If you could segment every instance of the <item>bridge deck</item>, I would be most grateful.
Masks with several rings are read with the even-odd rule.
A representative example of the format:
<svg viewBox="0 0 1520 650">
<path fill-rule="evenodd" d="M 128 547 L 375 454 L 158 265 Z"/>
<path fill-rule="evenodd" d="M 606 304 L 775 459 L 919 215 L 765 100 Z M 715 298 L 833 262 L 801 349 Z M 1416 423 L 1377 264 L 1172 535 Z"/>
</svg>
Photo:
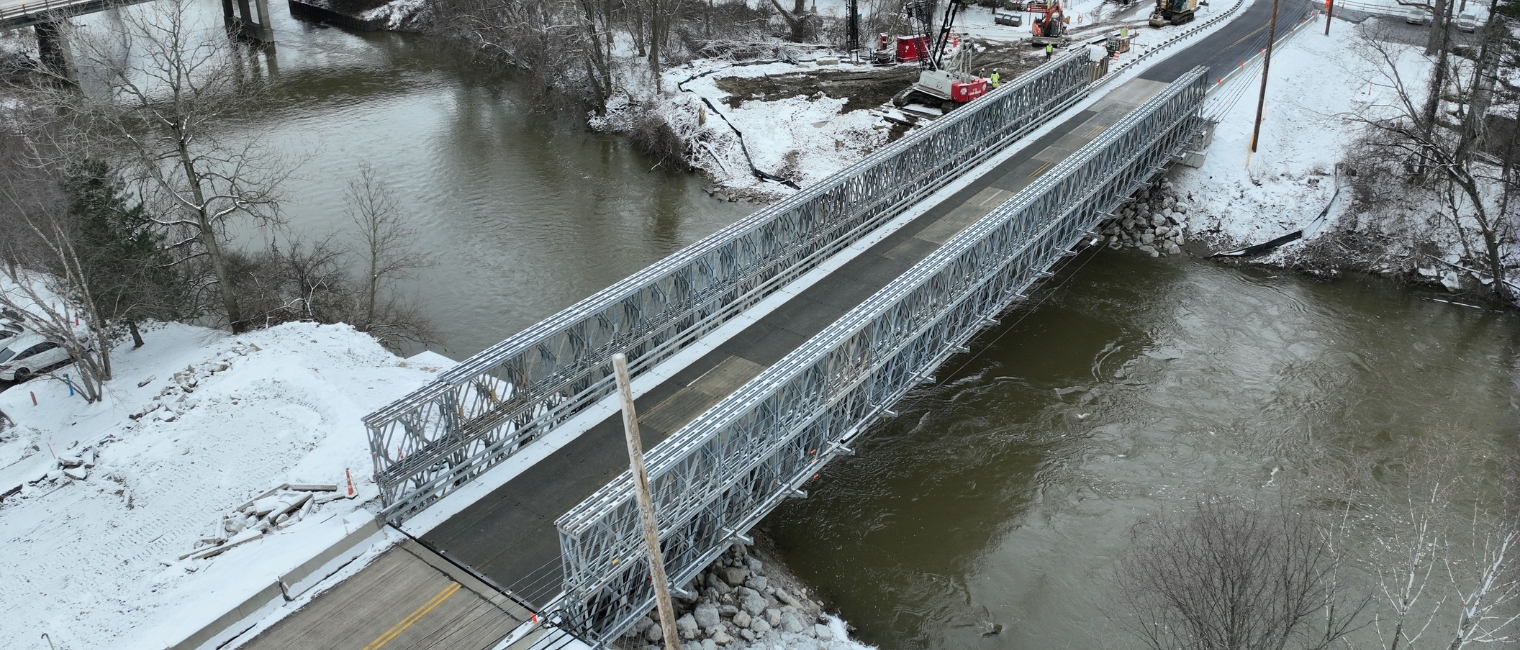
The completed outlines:
<svg viewBox="0 0 1520 650">
<path fill-rule="evenodd" d="M 813 285 L 637 400 L 645 449 L 650 449 L 774 362 L 810 338 L 1099 133 L 1194 65 L 1209 65 L 1219 77 L 1256 52 L 1255 37 L 1264 30 L 1272 3 L 1259 1 L 1218 32 L 1160 62 L 1134 80 L 1111 91 L 1091 107 L 1066 120 L 1038 140 Z M 557 593 L 560 582 L 559 546 L 554 520 L 627 468 L 620 418 L 613 415 L 423 536 L 425 540 L 540 607 Z M 412 592 L 418 603 L 438 590 L 430 585 L 390 582 L 382 591 L 374 574 L 387 570 L 378 562 L 242 647 L 263 650 L 292 646 L 277 639 L 304 638 L 306 647 L 346 646 L 342 639 L 377 638 L 395 624 L 394 607 L 381 614 L 345 595 L 362 581 L 380 599 L 387 592 Z M 340 612 L 369 626 L 340 639 L 309 620 L 340 616 Z M 445 646 L 412 643 L 398 637 L 387 648 L 480 647 L 463 642 Z M 1298 3 L 1283 3 L 1282 16 L 1292 17 L 1302 10 Z M 394 561 L 421 563 L 421 556 L 410 553 Z"/>
<path fill-rule="evenodd" d="M 650 449 L 747 381 L 814 336 L 977 220 L 1165 86 L 1164 82 L 1138 79 L 1114 91 L 952 197 L 935 206 L 636 400 L 645 448 Z M 628 467 L 620 415 L 605 419 L 573 441 L 423 536 L 426 540 L 538 605 L 553 597 L 560 582 L 558 537 L 553 521 Z"/>
<path fill-rule="evenodd" d="M 416 543 L 407 539 L 361 571 L 317 598 L 297 614 L 273 626 L 245 647 L 273 650 L 304 650 L 312 648 L 396 648 L 431 649 L 491 647 L 531 616 L 530 612 Z"/>
</svg>

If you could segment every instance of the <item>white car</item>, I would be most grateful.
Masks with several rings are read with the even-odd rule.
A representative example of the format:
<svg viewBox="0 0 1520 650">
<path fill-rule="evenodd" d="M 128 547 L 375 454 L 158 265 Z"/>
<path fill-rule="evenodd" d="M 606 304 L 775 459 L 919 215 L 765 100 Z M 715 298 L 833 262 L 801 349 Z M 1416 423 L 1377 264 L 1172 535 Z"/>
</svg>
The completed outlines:
<svg viewBox="0 0 1520 650">
<path fill-rule="evenodd" d="M 1464 12 L 1459 15 L 1456 20 L 1456 25 L 1460 31 L 1470 33 L 1475 32 L 1479 25 L 1478 17 L 1473 12 Z"/>
<path fill-rule="evenodd" d="M 70 357 L 66 350 L 58 344 L 35 334 L 23 333 L 5 340 L 5 347 L 0 349 L 0 380 L 22 382 L 29 380 L 39 372 L 69 361 Z"/>
<path fill-rule="evenodd" d="M 1423 25 L 1430 23 L 1430 15 L 1426 9 L 1421 7 L 1411 7 L 1407 12 L 1405 16 L 1406 23 L 1413 25 Z"/>
<path fill-rule="evenodd" d="M 23 333 L 23 328 L 19 325 L 8 319 L 0 318 L 0 344 L 14 337 Z"/>
</svg>

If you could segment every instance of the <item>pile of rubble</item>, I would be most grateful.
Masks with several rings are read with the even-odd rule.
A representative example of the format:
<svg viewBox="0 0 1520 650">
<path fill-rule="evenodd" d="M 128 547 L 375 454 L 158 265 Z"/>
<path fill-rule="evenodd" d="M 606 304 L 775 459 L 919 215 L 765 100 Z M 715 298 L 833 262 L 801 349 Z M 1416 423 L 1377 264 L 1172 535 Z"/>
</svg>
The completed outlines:
<svg viewBox="0 0 1520 650">
<path fill-rule="evenodd" d="M 340 499 L 353 498 L 354 490 L 340 491 L 337 484 L 282 484 L 244 503 L 223 518 L 214 530 L 197 541 L 191 551 L 179 556 L 179 560 L 207 559 L 300 521 L 327 503 Z"/>
<path fill-rule="evenodd" d="M 34 478 L 21 483 L 0 495 L 0 501 L 18 494 L 23 498 L 40 497 L 76 481 L 84 481 L 96 465 L 97 459 L 96 444 L 72 450 L 60 455 L 55 454 L 55 463 L 44 473 L 40 473 Z M 33 451 L 41 451 L 37 446 L 33 444 Z"/>
<path fill-rule="evenodd" d="M 134 422 L 152 414 L 151 421 L 175 422 L 185 411 L 193 409 L 198 405 L 198 401 L 190 397 L 203 381 L 219 373 L 229 370 L 234 359 L 233 355 L 244 356 L 261 350 L 256 344 L 238 344 L 233 347 L 221 358 L 209 360 L 198 365 L 191 365 L 171 376 L 164 387 L 139 411 L 128 415 Z M 137 384 L 140 389 L 155 381 L 157 377 L 150 377 Z M 236 404 L 238 400 L 235 396 L 231 403 Z"/>
<path fill-rule="evenodd" d="M 1162 181 L 1159 185 L 1140 190 L 1130 201 L 1122 205 L 1100 231 L 1105 236 L 1109 247 L 1115 249 L 1125 246 L 1134 247 L 1154 257 L 1180 254 L 1182 245 L 1186 243 L 1187 215 L 1190 206 L 1176 197 L 1170 181 Z"/>
<path fill-rule="evenodd" d="M 835 641 L 845 642 L 836 618 L 834 626 L 822 615 L 823 605 L 808 598 L 807 591 L 787 575 L 766 576 L 765 563 L 750 554 L 747 546 L 735 544 L 718 561 L 701 573 L 687 589 L 695 599 L 673 598 L 677 613 L 676 628 L 686 650 L 715 650 L 720 647 L 738 648 L 753 647 L 794 649 L 828 647 Z M 663 649 L 663 634 L 657 612 L 651 612 L 627 631 L 622 646 L 629 649 Z"/>
</svg>

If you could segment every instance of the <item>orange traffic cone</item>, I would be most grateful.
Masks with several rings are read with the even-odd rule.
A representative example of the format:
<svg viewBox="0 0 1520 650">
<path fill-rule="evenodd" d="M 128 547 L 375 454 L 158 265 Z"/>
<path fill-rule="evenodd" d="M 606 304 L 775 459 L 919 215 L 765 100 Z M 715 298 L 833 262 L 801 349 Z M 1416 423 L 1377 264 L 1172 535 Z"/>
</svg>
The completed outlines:
<svg viewBox="0 0 1520 650">
<path fill-rule="evenodd" d="M 345 471 L 345 475 L 347 482 L 347 497 L 352 498 L 355 494 L 355 490 L 349 470 L 346 467 Z"/>
</svg>

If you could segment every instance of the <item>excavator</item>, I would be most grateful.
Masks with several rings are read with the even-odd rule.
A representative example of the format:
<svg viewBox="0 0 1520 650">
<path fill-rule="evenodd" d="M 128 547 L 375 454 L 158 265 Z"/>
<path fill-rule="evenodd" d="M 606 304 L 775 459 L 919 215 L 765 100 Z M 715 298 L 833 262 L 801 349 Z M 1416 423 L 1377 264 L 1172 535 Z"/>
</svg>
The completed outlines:
<svg viewBox="0 0 1520 650">
<path fill-rule="evenodd" d="M 1168 24 L 1179 25 L 1192 21 L 1194 17 L 1199 0 L 1157 0 L 1155 9 L 1150 16 L 1148 22 L 1153 27 L 1161 27 Z"/>
<path fill-rule="evenodd" d="M 1038 45 L 1065 45 L 1069 40 L 1066 34 L 1068 22 L 1060 2 L 1052 2 L 1042 5 L 1028 4 L 1025 9 L 1037 13 L 1032 22 L 1033 44 Z"/>
<path fill-rule="evenodd" d="M 921 26 L 923 43 L 932 43 L 932 50 L 918 60 L 923 68 L 918 81 L 894 98 L 894 104 L 902 107 L 914 93 L 955 104 L 968 102 L 990 91 L 990 83 L 987 79 L 973 75 L 965 70 L 966 53 L 962 47 L 956 47 L 949 61 L 945 61 L 947 51 L 958 38 L 953 31 L 954 22 L 959 13 L 972 0 L 949 0 L 937 37 L 932 39 L 931 16 L 925 8 L 931 5 L 921 0 L 914 0 L 905 7 L 910 17 L 916 19 Z"/>
</svg>

